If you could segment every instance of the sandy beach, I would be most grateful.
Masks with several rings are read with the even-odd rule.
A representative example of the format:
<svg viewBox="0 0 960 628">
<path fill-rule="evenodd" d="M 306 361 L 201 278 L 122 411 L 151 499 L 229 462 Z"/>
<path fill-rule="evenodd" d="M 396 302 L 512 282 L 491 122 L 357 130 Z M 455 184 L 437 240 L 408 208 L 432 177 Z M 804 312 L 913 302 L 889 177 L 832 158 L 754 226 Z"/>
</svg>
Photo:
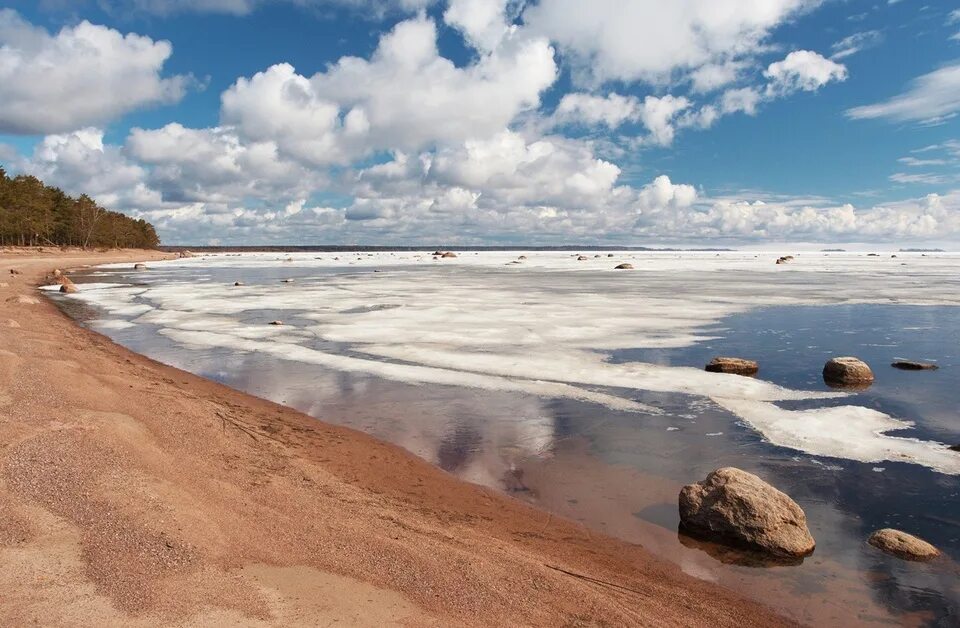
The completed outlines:
<svg viewBox="0 0 960 628">
<path fill-rule="evenodd" d="M 487 489 L 460 481 L 399 448 L 149 360 L 73 323 L 35 289 L 54 268 L 164 258 L 164 254 L 144 251 L 56 252 L 0 252 L 0 586 L 4 592 L 0 621 L 4 625 L 325 625 L 776 626 L 790 622 L 730 591 L 692 578 L 638 546 L 605 537 Z"/>
</svg>

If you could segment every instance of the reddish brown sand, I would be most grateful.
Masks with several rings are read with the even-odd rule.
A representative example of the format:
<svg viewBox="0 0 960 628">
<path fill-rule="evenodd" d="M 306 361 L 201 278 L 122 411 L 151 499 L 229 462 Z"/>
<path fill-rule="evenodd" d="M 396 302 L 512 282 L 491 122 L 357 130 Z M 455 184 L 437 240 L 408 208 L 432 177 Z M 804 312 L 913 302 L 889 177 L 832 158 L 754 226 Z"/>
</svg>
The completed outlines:
<svg viewBox="0 0 960 628">
<path fill-rule="evenodd" d="M 52 269 L 96 263 L 157 259 L 162 254 L 133 251 L 101 253 L 0 252 L 0 625 L 298 625 L 779 626 L 789 622 L 735 593 L 694 579 L 639 547 L 606 537 L 478 486 L 463 483 L 402 450 L 349 429 L 334 426 L 139 356 L 73 323 L 34 289 Z"/>
</svg>

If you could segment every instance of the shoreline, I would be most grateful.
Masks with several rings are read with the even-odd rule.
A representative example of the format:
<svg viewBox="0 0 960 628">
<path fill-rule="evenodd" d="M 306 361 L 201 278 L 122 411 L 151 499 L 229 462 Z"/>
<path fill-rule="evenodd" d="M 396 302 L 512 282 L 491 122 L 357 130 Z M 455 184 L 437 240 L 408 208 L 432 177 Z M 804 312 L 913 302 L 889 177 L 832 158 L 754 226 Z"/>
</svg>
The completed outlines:
<svg viewBox="0 0 960 628">
<path fill-rule="evenodd" d="M 8 597 L 0 616 L 8 624 L 60 622 L 194 625 L 216 623 L 309 625 L 337 620 L 353 625 L 606 625 L 789 625 L 790 621 L 717 585 L 695 579 L 638 546 L 603 536 L 486 488 L 462 482 L 401 448 L 162 364 L 128 350 L 75 323 L 35 290 L 37 280 L 55 267 L 170 258 L 158 252 L 124 252 L 10 256 L 0 252 L 0 320 L 0 434 L 6 446 L 0 453 L 0 550 L 4 558 L 0 576 Z M 38 303 L 17 302 L 22 297 L 37 297 Z M 9 275 L 9 267 L 21 268 L 23 275 Z"/>
</svg>

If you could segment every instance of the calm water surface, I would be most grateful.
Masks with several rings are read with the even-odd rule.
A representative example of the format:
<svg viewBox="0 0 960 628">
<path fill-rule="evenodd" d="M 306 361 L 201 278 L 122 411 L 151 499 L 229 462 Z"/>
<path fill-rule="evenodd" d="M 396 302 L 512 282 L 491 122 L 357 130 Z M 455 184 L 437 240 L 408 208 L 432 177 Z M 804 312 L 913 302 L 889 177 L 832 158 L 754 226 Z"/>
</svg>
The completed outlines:
<svg viewBox="0 0 960 628">
<path fill-rule="evenodd" d="M 759 434 L 707 399 L 638 391 L 632 398 L 663 410 L 662 414 L 619 412 L 593 403 L 439 385 L 411 385 L 243 352 L 186 348 L 157 333 L 156 325 L 139 325 L 126 329 L 100 329 L 116 341 L 150 357 L 403 446 L 456 476 L 498 489 L 598 530 L 642 545 L 675 562 L 691 575 L 725 584 L 784 611 L 799 620 L 819 625 L 860 624 L 960 626 L 960 478 L 902 462 L 864 463 L 812 456 L 766 443 Z M 917 421 L 909 436 L 960 444 L 960 316 L 953 306 L 838 305 L 834 306 L 760 308 L 725 319 L 706 330 L 717 338 L 682 349 L 617 351 L 610 360 L 700 367 L 715 355 L 739 355 L 760 360 L 762 378 L 794 389 L 825 390 L 819 368 L 832 355 L 857 355 L 874 366 L 877 382 L 851 402 Z M 757 473 L 802 504 L 818 546 L 815 553 L 798 565 L 763 566 L 747 556 L 678 535 L 677 493 L 682 484 L 701 479 L 716 467 L 733 465 Z M 897 527 L 928 539 L 945 553 L 944 559 L 922 565 L 895 560 L 865 545 L 866 536 L 880 527 Z M 942 368 L 932 372 L 904 372 L 886 366 L 896 357 L 936 361 Z M 291 269 L 259 269 L 243 279 L 271 283 L 291 275 Z M 77 281 L 137 281 L 119 270 L 89 272 Z M 100 318 L 100 313 L 76 302 L 63 301 L 69 312 L 82 320 Z M 236 270 L 203 269 L 202 280 L 233 282 Z M 276 315 L 296 326 L 289 310 Z M 783 407 L 803 407 L 804 402 L 785 402 Z M 327 352 L 338 347 L 318 340 Z M 257 318 L 271 318 L 271 312 L 257 312 Z"/>
</svg>

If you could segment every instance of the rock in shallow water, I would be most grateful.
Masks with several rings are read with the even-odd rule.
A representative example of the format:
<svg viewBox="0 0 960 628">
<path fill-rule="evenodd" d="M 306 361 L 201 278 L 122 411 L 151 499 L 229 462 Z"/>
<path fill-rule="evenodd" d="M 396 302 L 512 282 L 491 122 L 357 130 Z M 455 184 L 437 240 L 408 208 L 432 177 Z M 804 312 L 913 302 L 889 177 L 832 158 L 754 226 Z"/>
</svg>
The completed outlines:
<svg viewBox="0 0 960 628">
<path fill-rule="evenodd" d="M 854 357 L 838 357 L 830 360 L 825 364 L 823 371 L 823 378 L 827 384 L 860 386 L 867 385 L 874 381 L 874 374 L 866 363 Z"/>
<path fill-rule="evenodd" d="M 932 545 L 913 535 L 894 529 L 880 529 L 873 533 L 868 540 L 869 544 L 887 553 L 902 559 L 916 561 L 926 561 L 940 556 L 940 551 Z"/>
<path fill-rule="evenodd" d="M 892 367 L 903 370 L 935 370 L 939 368 L 936 364 L 916 361 L 902 360 L 900 361 L 896 361 L 891 364 Z"/>
<path fill-rule="evenodd" d="M 63 276 L 61 279 L 61 286 L 59 290 L 62 293 L 77 293 L 78 289 L 76 285 L 67 277 Z"/>
<path fill-rule="evenodd" d="M 681 526 L 697 535 L 714 541 L 743 547 L 777 556 L 796 558 L 806 556 L 814 551 L 815 542 L 807 527 L 804 511 L 790 497 L 765 482 L 755 475 L 733 467 L 714 470 L 704 481 L 686 486 L 680 491 L 679 502 Z"/>
<path fill-rule="evenodd" d="M 733 357 L 715 357 L 706 365 L 705 370 L 709 372 L 715 372 L 745 375 L 753 375 L 758 372 L 759 366 L 757 362 L 745 359 Z"/>
<path fill-rule="evenodd" d="M 633 265 L 629 263 L 623 263 L 616 266 L 615 269 L 620 270 L 630 269 L 634 269 Z"/>
</svg>

